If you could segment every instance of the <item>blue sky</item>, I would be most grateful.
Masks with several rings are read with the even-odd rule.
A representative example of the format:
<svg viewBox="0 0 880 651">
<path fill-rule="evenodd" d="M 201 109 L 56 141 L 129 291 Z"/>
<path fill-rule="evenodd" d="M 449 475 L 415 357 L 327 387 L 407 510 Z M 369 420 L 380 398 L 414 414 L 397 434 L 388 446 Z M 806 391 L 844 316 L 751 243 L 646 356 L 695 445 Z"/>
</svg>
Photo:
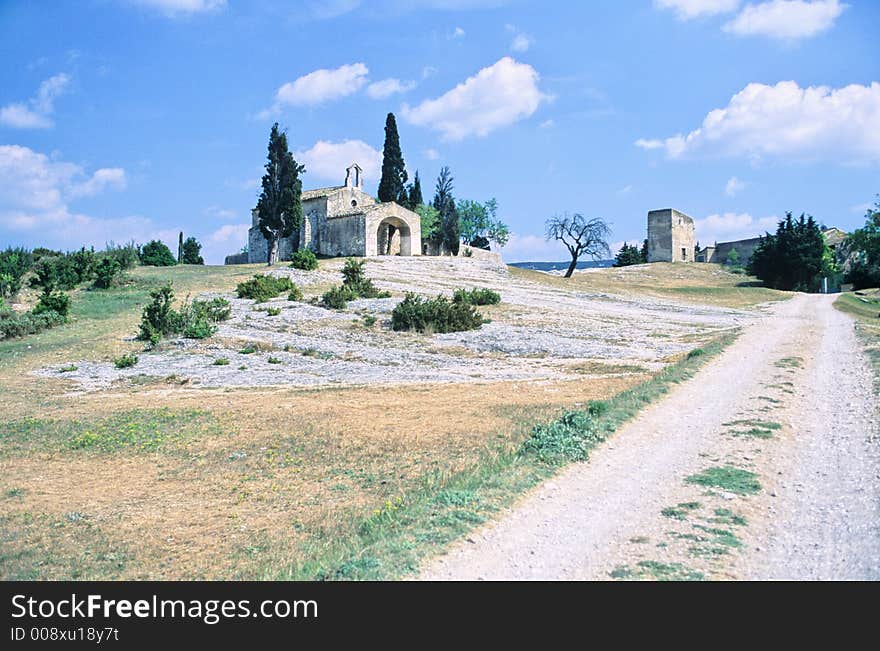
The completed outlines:
<svg viewBox="0 0 880 651">
<path fill-rule="evenodd" d="M 543 239 L 543 223 L 553 214 L 565 211 L 606 218 L 613 225 L 613 244 L 643 239 L 647 210 L 673 206 L 695 217 L 701 243 L 760 234 L 788 210 L 811 213 L 824 223 L 850 229 L 859 226 L 880 185 L 880 3 L 871 0 L 627 0 L 619 2 L 550 3 L 527 0 L 319 0 L 301 2 L 218 0 L 84 0 L 69 2 L 0 1 L 0 244 L 67 248 L 157 237 L 175 245 L 179 229 L 200 238 L 209 264 L 244 245 L 250 210 L 256 203 L 269 130 L 274 119 L 286 128 L 296 158 L 307 165 L 304 188 L 341 184 L 345 166 L 355 158 L 368 172 L 367 189 L 375 192 L 386 112 L 395 112 L 409 175 L 419 170 L 428 197 L 441 165 L 452 168 L 456 197 L 483 200 L 495 196 L 514 236 L 504 255 L 508 261 L 565 259 L 565 249 Z"/>
</svg>

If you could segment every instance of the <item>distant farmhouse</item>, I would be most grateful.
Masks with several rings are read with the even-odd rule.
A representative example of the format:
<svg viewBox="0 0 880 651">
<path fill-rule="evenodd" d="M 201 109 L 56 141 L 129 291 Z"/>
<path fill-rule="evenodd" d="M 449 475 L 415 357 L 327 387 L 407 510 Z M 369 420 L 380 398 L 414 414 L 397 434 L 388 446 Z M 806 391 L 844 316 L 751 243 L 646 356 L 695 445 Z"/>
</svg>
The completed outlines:
<svg viewBox="0 0 880 651">
<path fill-rule="evenodd" d="M 699 262 L 725 264 L 729 262 L 731 254 L 735 249 L 737 264 L 747 265 L 762 238 L 757 237 L 725 242 L 717 242 L 712 245 L 708 245 L 697 251 L 695 241 L 694 222 L 691 217 L 675 209 L 651 210 L 648 214 L 648 262 Z M 845 240 L 847 234 L 836 228 L 822 228 L 825 241 L 833 251 Z"/>
<path fill-rule="evenodd" d="M 344 185 L 303 191 L 301 196 L 303 219 L 299 231 L 279 242 L 279 259 L 288 261 L 294 252 L 301 249 L 309 249 L 318 255 L 335 256 L 422 255 L 421 223 L 419 215 L 394 202 L 380 203 L 364 191 L 362 169 L 355 163 L 347 168 Z M 268 258 L 268 241 L 260 230 L 258 212 L 256 208 L 252 212 L 252 225 L 249 231 L 248 252 L 227 256 L 225 264 L 265 263 Z"/>
</svg>

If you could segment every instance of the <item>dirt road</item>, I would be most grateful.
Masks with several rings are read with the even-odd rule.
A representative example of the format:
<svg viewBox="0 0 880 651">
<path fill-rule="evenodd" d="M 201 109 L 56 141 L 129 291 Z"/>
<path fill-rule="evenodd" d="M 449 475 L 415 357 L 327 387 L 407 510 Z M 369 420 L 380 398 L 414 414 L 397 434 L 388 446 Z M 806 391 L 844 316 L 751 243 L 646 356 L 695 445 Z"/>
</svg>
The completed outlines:
<svg viewBox="0 0 880 651">
<path fill-rule="evenodd" d="M 869 366 L 856 340 L 852 320 L 832 307 L 834 296 L 799 295 L 768 310 L 763 318 L 748 326 L 737 341 L 696 376 L 644 411 L 592 454 L 590 461 L 576 465 L 532 492 L 510 511 L 469 537 L 423 569 L 422 579 L 510 579 L 705 578 L 880 579 L 880 441 L 878 437 L 878 407 Z"/>
</svg>

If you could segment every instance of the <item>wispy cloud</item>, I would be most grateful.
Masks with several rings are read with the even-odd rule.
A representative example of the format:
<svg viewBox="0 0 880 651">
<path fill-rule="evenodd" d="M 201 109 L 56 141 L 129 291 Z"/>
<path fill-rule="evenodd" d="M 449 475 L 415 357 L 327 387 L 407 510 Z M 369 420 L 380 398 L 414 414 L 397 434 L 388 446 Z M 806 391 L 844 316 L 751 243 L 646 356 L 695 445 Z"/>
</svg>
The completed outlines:
<svg viewBox="0 0 880 651">
<path fill-rule="evenodd" d="M 55 100 L 64 93 L 71 79 L 69 75 L 61 73 L 47 79 L 42 82 L 35 96 L 26 103 L 13 103 L 0 108 L 0 123 L 13 128 L 32 129 L 38 128 L 42 129 L 51 127 L 55 124 L 49 117 L 54 111 Z"/>
</svg>

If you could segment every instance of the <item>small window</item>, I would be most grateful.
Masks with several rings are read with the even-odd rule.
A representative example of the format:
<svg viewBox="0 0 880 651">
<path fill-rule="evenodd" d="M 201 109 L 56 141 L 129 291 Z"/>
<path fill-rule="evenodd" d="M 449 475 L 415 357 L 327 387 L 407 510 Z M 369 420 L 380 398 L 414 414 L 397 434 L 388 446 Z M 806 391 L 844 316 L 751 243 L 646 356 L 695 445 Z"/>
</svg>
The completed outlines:
<svg viewBox="0 0 880 651">
<path fill-rule="evenodd" d="M 683 246 L 681 250 L 682 256 L 682 260 L 687 260 L 687 249 L 684 247 Z"/>
<path fill-rule="evenodd" d="M 351 206 L 353 207 L 357 207 L 357 202 L 356 200 L 352 200 L 351 202 Z"/>
</svg>

